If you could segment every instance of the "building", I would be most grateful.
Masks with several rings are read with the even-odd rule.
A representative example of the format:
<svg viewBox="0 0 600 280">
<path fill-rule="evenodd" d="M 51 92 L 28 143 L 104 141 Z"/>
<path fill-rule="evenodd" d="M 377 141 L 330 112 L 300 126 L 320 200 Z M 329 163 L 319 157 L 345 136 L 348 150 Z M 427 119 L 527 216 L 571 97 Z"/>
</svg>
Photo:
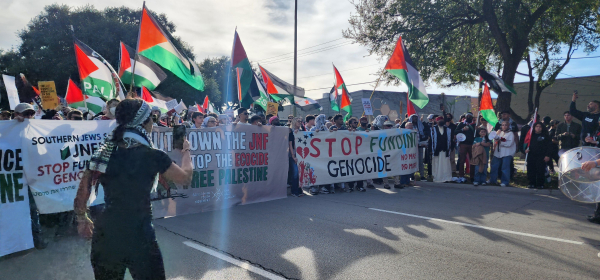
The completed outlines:
<svg viewBox="0 0 600 280">
<path fill-rule="evenodd" d="M 378 115 L 387 115 L 392 121 L 398 118 L 403 119 L 406 111 L 407 92 L 383 91 L 359 90 L 360 91 L 351 92 L 353 116 L 360 117 L 363 113 L 362 98 L 370 98 L 372 93 L 371 102 L 374 116 L 371 119 Z M 424 118 L 430 114 L 441 114 L 440 105 L 443 100 L 447 110 L 454 115 L 457 120 L 459 115 L 468 111 L 471 106 L 471 96 L 459 96 L 428 94 L 430 101 L 423 110 L 415 106 L 418 115 Z M 315 100 L 323 107 L 322 111 L 317 110 L 303 111 L 297 107 L 296 110 L 296 115 L 302 117 L 311 114 L 324 114 L 331 117 L 339 112 L 331 110 L 329 98 L 329 93 L 324 93 L 323 98 Z M 283 112 L 279 112 L 279 116 L 285 118 L 292 113 L 291 104 L 286 104 L 284 108 Z M 346 114 L 343 110 L 340 114 Z"/>
</svg>

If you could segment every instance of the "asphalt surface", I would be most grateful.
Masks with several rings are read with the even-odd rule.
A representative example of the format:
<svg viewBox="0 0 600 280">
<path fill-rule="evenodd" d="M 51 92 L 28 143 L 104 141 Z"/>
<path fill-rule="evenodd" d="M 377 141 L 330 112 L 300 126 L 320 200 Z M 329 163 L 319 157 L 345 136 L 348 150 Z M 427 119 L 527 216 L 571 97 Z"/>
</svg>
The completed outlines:
<svg viewBox="0 0 600 280">
<path fill-rule="evenodd" d="M 490 186 L 476 187 L 469 185 L 425 183 L 417 182 L 418 186 L 399 190 L 369 189 L 364 193 L 340 193 L 300 197 L 294 197 L 211 212 L 154 220 L 158 239 L 163 255 L 168 279 L 275 279 L 279 277 L 297 279 L 600 279 L 600 225 L 590 223 L 584 218 L 593 212 L 594 206 L 570 201 L 558 191 L 517 189 Z M 89 257 L 90 243 L 75 235 L 52 241 L 46 250 L 31 250 L 0 259 L 0 279 L 93 279 Z M 212 255 L 187 245 L 189 244 L 212 251 Z"/>
</svg>

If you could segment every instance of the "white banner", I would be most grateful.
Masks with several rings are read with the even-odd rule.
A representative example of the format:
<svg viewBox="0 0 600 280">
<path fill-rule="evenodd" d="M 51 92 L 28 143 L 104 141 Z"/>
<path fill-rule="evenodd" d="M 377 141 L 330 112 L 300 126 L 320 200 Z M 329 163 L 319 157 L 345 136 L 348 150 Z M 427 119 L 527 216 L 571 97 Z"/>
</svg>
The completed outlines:
<svg viewBox="0 0 600 280">
<path fill-rule="evenodd" d="M 14 110 L 16 106 L 20 103 L 18 93 L 15 82 L 15 77 L 10 76 L 6 75 L 2 75 L 6 90 L 10 108 L 12 110 Z"/>
<path fill-rule="evenodd" d="M 8 121 L 0 121 L 0 228 L 0 256 L 2 256 L 16 252 L 33 248 L 33 242 L 27 188 L 23 170 L 25 163 L 21 147 L 21 136 L 27 126 L 28 121 L 19 123 L 15 120 Z"/>
<path fill-rule="evenodd" d="M 301 186 L 306 186 L 357 181 L 361 180 L 409 174 L 416 172 L 418 165 L 418 156 L 417 152 L 418 136 L 413 130 L 403 129 L 390 129 L 367 132 L 356 131 L 316 132 L 301 131 L 295 134 L 296 153 L 298 157 L 298 167 Z"/>
<path fill-rule="evenodd" d="M 23 154 L 27 161 L 23 168 L 27 176 L 27 180 L 39 210 L 43 214 L 61 212 L 73 210 L 73 203 L 80 180 L 91 156 L 99 147 L 102 141 L 115 126 L 115 121 L 67 121 L 45 120 L 31 120 L 23 139 Z M 92 205 L 103 203 L 103 193 L 100 187 L 97 201 L 91 196 Z"/>
</svg>

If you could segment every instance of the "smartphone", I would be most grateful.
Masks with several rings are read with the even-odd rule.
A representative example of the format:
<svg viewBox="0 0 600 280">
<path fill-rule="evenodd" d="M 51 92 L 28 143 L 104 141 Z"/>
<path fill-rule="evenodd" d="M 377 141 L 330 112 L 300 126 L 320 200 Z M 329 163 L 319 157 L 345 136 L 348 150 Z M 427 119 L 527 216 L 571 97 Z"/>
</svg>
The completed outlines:
<svg viewBox="0 0 600 280">
<path fill-rule="evenodd" d="M 186 127 L 183 125 L 175 125 L 173 128 L 173 148 L 178 149 L 183 149 L 183 145 L 186 134 Z"/>
</svg>

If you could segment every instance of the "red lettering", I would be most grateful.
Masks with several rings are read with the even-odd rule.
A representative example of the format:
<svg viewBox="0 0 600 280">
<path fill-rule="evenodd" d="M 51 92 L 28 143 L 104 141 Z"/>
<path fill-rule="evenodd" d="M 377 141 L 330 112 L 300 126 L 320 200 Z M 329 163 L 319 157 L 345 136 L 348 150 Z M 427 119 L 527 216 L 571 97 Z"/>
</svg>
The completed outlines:
<svg viewBox="0 0 600 280">
<path fill-rule="evenodd" d="M 359 149 L 358 149 L 359 147 L 362 143 L 362 138 L 359 136 L 357 136 L 355 142 L 356 143 L 355 147 L 355 151 L 358 156 Z"/>
<path fill-rule="evenodd" d="M 60 173 L 61 171 L 61 164 L 57 163 L 52 166 L 52 171 L 55 173 Z M 58 167 L 58 170 L 55 169 Z"/>
<path fill-rule="evenodd" d="M 239 153 L 238 155 L 236 152 L 235 157 L 235 165 L 236 167 L 240 165 L 239 159 L 240 159 Z"/>
<path fill-rule="evenodd" d="M 264 160 L 264 165 L 268 165 L 268 153 L 264 153 L 265 161 Z"/>
<path fill-rule="evenodd" d="M 342 153 L 345 155 L 349 155 L 351 152 L 351 142 L 348 137 L 347 139 L 346 137 L 342 139 L 341 144 Z M 348 151 L 346 152 L 344 144 L 346 141 L 348 145 Z"/>
<path fill-rule="evenodd" d="M 315 146 L 314 142 L 321 142 L 321 140 L 317 138 L 313 138 L 310 143 L 312 148 L 317 152 L 315 153 L 311 153 L 310 155 L 315 158 L 320 156 L 320 150 Z"/>
<path fill-rule="evenodd" d="M 264 133 L 263 145 L 263 149 L 266 150 L 266 148 L 268 141 L 268 133 Z"/>
<path fill-rule="evenodd" d="M 251 165 L 254 165 L 252 166 L 256 165 L 256 158 L 257 158 L 256 154 L 253 153 L 251 159 Z"/>
<path fill-rule="evenodd" d="M 328 138 L 324 140 L 329 143 L 329 149 L 328 151 L 329 157 L 332 157 L 332 144 L 337 141 L 336 140 L 335 138 Z"/>
</svg>

